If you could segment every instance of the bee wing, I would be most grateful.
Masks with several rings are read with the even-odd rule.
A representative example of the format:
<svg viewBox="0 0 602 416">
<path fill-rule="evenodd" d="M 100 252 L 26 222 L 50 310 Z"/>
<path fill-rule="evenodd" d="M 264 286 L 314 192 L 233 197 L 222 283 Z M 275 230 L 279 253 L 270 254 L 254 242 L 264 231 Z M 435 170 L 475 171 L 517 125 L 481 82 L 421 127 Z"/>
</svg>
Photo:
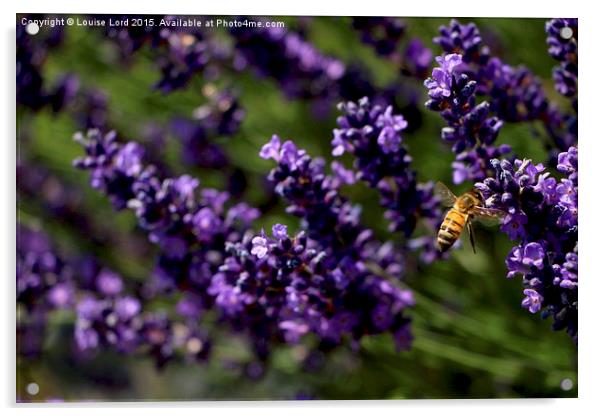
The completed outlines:
<svg viewBox="0 0 602 416">
<path fill-rule="evenodd" d="M 439 181 L 435 185 L 435 193 L 441 200 L 441 204 L 446 207 L 450 207 L 453 206 L 457 198 L 449 189 L 446 185 Z"/>
<path fill-rule="evenodd" d="M 481 207 L 474 207 L 472 212 L 474 219 L 485 225 L 494 225 L 499 224 L 504 217 L 508 214 L 504 211 L 498 209 Z"/>
</svg>

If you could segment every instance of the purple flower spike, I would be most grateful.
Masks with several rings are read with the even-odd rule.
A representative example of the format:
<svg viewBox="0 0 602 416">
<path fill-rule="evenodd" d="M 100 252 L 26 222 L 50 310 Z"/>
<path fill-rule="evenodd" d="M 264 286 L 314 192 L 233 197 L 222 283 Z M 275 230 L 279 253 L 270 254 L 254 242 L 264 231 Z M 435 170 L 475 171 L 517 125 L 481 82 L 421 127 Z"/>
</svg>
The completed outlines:
<svg viewBox="0 0 602 416">
<path fill-rule="evenodd" d="M 426 80 L 424 84 L 428 91 L 430 99 L 426 104 L 427 108 L 441 113 L 442 118 L 448 123 L 441 131 L 441 138 L 452 145 L 452 149 L 456 155 L 456 161 L 452 163 L 454 183 L 473 182 L 485 179 L 491 170 L 490 160 L 511 151 L 510 146 L 504 144 L 498 147 L 493 144 L 503 124 L 497 117 L 490 117 L 490 104 L 486 101 L 477 104 L 476 95 L 478 84 L 467 75 L 456 70 L 461 64 L 464 68 L 462 55 L 453 53 L 435 58 L 440 66 L 433 69 L 432 77 Z"/>
<path fill-rule="evenodd" d="M 339 90 L 338 81 L 346 74 L 346 68 L 343 62 L 322 53 L 299 34 L 283 28 L 266 27 L 264 20 L 258 20 L 263 26 L 250 31 L 243 28 L 231 28 L 230 33 L 234 39 L 234 47 L 237 53 L 240 67 L 251 66 L 260 76 L 274 78 L 287 98 L 323 100 L 327 102 L 337 97 Z"/>
<path fill-rule="evenodd" d="M 578 58 L 578 20 L 573 18 L 561 18 L 549 20 L 546 24 L 546 31 L 548 35 L 547 42 L 549 46 L 549 52 L 552 57 L 560 62 L 560 66 L 554 67 L 553 77 L 555 81 L 556 90 L 567 97 L 576 97 L 577 92 Z"/>
<path fill-rule="evenodd" d="M 565 151 L 577 141 L 576 115 L 563 114 L 549 101 L 541 82 L 529 69 L 523 66 L 513 67 L 505 63 L 500 59 L 491 55 L 491 48 L 484 44 L 478 29 L 474 23 L 463 25 L 452 19 L 449 25 L 440 27 L 440 35 L 434 39 L 434 43 L 438 44 L 446 55 L 458 54 L 462 56 L 463 65 L 457 67 L 452 76 L 455 80 L 455 88 L 451 88 L 451 94 L 446 97 L 449 89 L 443 65 L 425 84 L 429 90 L 430 100 L 427 107 L 436 111 L 446 111 L 451 108 L 468 104 L 473 107 L 467 99 L 473 92 L 481 96 L 485 96 L 492 113 L 501 120 L 507 122 L 533 121 L 538 120 L 544 123 L 548 134 L 557 149 L 551 149 L 551 156 L 555 156 L 557 151 Z M 577 19 L 554 19 L 545 26 L 549 36 L 547 41 L 551 46 L 550 52 L 564 63 L 554 70 L 554 77 L 558 91 L 571 97 L 576 93 L 577 59 L 576 47 Z M 458 97 L 448 102 L 440 102 L 444 98 L 454 96 Z M 447 122 L 449 116 L 442 114 Z M 576 113 L 576 99 L 573 104 Z M 458 152 L 464 149 L 453 149 Z M 563 35 L 569 37 L 564 40 Z"/>
<path fill-rule="evenodd" d="M 534 164 L 530 159 L 517 160 L 513 163 L 506 160 L 490 160 L 494 170 L 493 176 L 475 185 L 482 192 L 487 205 L 508 213 L 501 228 L 510 238 L 519 242 L 507 256 L 508 278 L 522 276 L 526 297 L 522 304 L 533 313 L 541 311 L 543 316 L 553 316 L 553 329 L 566 329 L 576 342 L 577 338 L 578 292 L 577 242 L 578 234 L 578 171 L 577 148 L 572 147 L 558 156 L 558 170 L 569 178 L 554 179 L 541 164 Z"/>
<path fill-rule="evenodd" d="M 439 212 L 433 200 L 432 184 L 421 185 L 417 183 L 415 171 L 410 168 L 411 158 L 403 144 L 402 132 L 408 125 L 403 115 L 393 113 L 392 107 L 384 108 L 378 105 L 373 105 L 368 98 L 363 98 L 357 102 L 350 102 L 338 104 L 342 114 L 337 120 L 338 128 L 333 131 L 332 154 L 336 156 L 346 152 L 351 153 L 355 158 L 354 165 L 355 177 L 366 182 L 381 193 L 381 205 L 387 209 L 385 216 L 390 222 L 390 231 L 402 231 L 405 236 L 409 237 L 415 229 L 418 219 L 418 212 L 436 227 L 435 222 L 439 220 Z"/>
</svg>

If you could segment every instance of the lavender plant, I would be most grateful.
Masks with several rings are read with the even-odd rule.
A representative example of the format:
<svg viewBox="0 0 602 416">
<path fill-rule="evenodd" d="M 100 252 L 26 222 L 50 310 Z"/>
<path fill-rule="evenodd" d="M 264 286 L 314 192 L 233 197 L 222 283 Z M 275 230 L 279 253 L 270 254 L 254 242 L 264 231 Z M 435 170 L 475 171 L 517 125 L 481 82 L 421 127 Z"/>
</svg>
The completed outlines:
<svg viewBox="0 0 602 416">
<path fill-rule="evenodd" d="M 479 84 L 464 73 L 458 73 L 457 68 L 462 65 L 463 59 L 461 55 L 452 53 L 435 58 L 440 65 L 433 70 L 432 77 L 425 80 L 424 84 L 428 91 L 429 99 L 426 103 L 426 107 L 434 111 L 439 111 L 449 126 L 443 128 L 441 132 L 442 139 L 452 145 L 452 150 L 456 155 L 456 160 L 452 163 L 453 173 L 453 183 L 458 184 L 468 181 L 472 182 L 483 180 L 491 169 L 490 160 L 501 156 L 511 151 L 511 147 L 505 144 L 498 146 L 493 144 L 504 122 L 494 116 L 490 117 L 490 104 L 486 101 L 477 104 L 475 95 Z"/>
<path fill-rule="evenodd" d="M 178 27 L 177 21 L 180 17 L 168 15 L 159 15 L 152 18 L 155 24 L 132 27 L 107 27 L 106 34 L 107 38 L 113 40 L 121 55 L 127 63 L 133 54 L 148 45 L 156 54 L 156 64 L 161 74 L 154 87 L 164 93 L 169 93 L 187 86 L 193 77 L 200 74 L 213 77 L 220 71 L 220 66 L 232 59 L 231 50 L 219 41 L 209 32 L 200 27 Z M 147 20 L 149 17 L 140 17 Z M 158 24 L 163 21 L 163 25 Z"/>
<path fill-rule="evenodd" d="M 404 310 L 413 304 L 412 292 L 397 287 L 395 282 L 384 279 L 382 273 L 395 279 L 401 278 L 404 269 L 401 259 L 391 243 L 381 244 L 376 241 L 372 231 L 361 226 L 359 217 L 360 211 L 338 193 L 338 187 L 353 180 L 352 173 L 333 162 L 333 175 L 324 174 L 324 160 L 313 159 L 303 150 L 296 147 L 292 141 L 281 142 L 278 136 L 274 136 L 259 152 L 262 158 L 275 160 L 279 165 L 270 172 L 269 178 L 275 185 L 276 192 L 288 201 L 287 212 L 301 218 L 301 232 L 292 238 L 288 236 L 286 227 L 277 224 L 272 229 L 273 239 L 262 233 L 251 240 L 251 252 L 275 268 L 276 276 L 286 282 L 284 307 L 282 312 L 288 319 L 279 325 L 286 331 L 286 338 L 294 340 L 307 331 L 315 332 L 323 342 L 338 344 L 345 334 L 357 342 L 364 334 L 391 332 L 399 348 L 408 348 L 410 339 L 409 320 L 404 314 Z"/>
<path fill-rule="evenodd" d="M 520 243 L 511 250 L 506 260 L 509 279 L 522 274 L 525 298 L 522 305 L 532 313 L 542 312 L 543 317 L 552 316 L 554 330 L 566 329 L 570 336 L 577 342 L 577 303 L 578 281 L 577 265 L 578 255 L 577 245 L 578 231 L 578 152 L 576 146 L 559 154 L 557 168 L 564 176 L 559 180 L 552 178 L 541 163 L 536 165 L 529 159 L 517 160 L 513 163 L 505 160 L 492 159 L 496 175 L 475 185 L 483 194 L 489 206 L 501 209 L 508 213 L 501 228 L 511 239 Z"/>
<path fill-rule="evenodd" d="M 377 54 L 392 61 L 399 69 L 401 74 L 415 77 L 419 79 L 424 79 L 433 57 L 432 51 L 424 45 L 419 38 L 414 38 L 409 41 L 405 47 L 402 45 L 404 36 L 407 30 L 406 24 L 400 18 L 386 17 L 355 17 L 351 19 L 353 28 L 359 32 L 361 40 L 368 45 L 372 46 Z M 355 99 L 361 97 L 351 97 Z"/>
<path fill-rule="evenodd" d="M 406 30 L 406 26 L 402 20 L 398 18 L 384 17 L 353 17 L 352 22 L 353 28 L 360 32 L 361 40 L 365 43 L 374 47 L 375 51 L 380 55 L 389 57 L 398 51 L 400 47 L 400 43 Z"/>
<path fill-rule="evenodd" d="M 547 42 L 549 47 L 548 51 L 552 57 L 560 62 L 560 66 L 554 68 L 553 73 L 553 77 L 557 91 L 567 97 L 576 97 L 577 91 L 577 65 L 578 49 L 577 45 L 578 33 L 578 23 L 577 19 L 552 19 L 546 23 L 546 31 L 548 35 Z M 576 105 L 576 99 L 573 104 Z"/>
<path fill-rule="evenodd" d="M 439 348 L 429 336 L 432 328 L 448 330 L 449 315 L 426 330 L 417 328 L 430 319 L 431 307 L 457 313 L 452 298 L 439 305 L 420 292 L 429 285 L 414 279 L 411 290 L 404 281 L 434 267 L 415 263 L 415 249 L 427 264 L 440 258 L 434 243 L 442 213 L 431 182 L 418 182 L 419 170 L 409 153 L 407 137 L 421 126 L 422 91 L 414 90 L 413 82 L 427 78 L 433 54 L 419 39 L 405 39 L 406 24 L 396 18 L 353 18 L 353 25 L 364 41 L 405 76 L 383 86 L 366 66 L 325 54 L 309 40 L 307 21 L 300 21 L 300 29 L 236 27 L 220 35 L 199 28 L 108 28 L 104 34 L 113 39 L 125 62 L 148 53 L 161 72 L 155 89 L 164 94 L 198 88 L 207 100 L 185 117 L 171 115 L 169 124 L 147 123 L 136 141 L 121 141 L 110 128 L 116 113 L 109 114 L 108 94 L 96 88 L 80 87 L 77 77 L 65 76 L 51 89 L 43 78 L 44 45 L 52 46 L 54 35 L 40 43 L 17 32 L 17 102 L 25 110 L 67 111 L 79 129 L 94 128 L 74 137 L 86 152 L 73 165 L 90 173 L 90 185 L 110 200 L 115 211 L 129 211 L 138 228 L 131 236 L 116 231 L 110 239 L 91 222 L 80 202 L 86 194 L 72 184 L 57 183 L 53 174 L 35 164 L 45 159 L 33 157 L 18 164 L 19 197 L 44 212 L 39 218 L 58 216 L 100 250 L 120 250 L 124 241 L 142 248 L 127 252 L 132 262 L 151 261 L 153 270 L 134 276 L 84 252 L 64 257 L 44 234 L 19 225 L 17 248 L 18 353 L 33 356 L 40 355 L 49 318 L 57 309 L 67 309 L 73 318 L 73 343 L 79 356 L 89 357 L 103 350 L 153 357 L 158 368 L 178 359 L 201 363 L 224 358 L 223 352 L 212 354 L 224 339 L 247 341 L 252 356 L 244 371 L 250 378 L 262 377 L 278 349 L 284 346 L 310 372 L 323 365 L 325 355 L 338 348 L 377 356 L 380 361 L 395 357 L 387 345 L 367 338 L 392 339 L 397 351 L 412 348 L 413 332 L 424 338 L 415 344 L 421 353 Z M 571 100 L 576 114 L 563 114 L 547 97 L 540 81 L 525 67 L 512 67 L 492 55 L 474 24 L 463 25 L 453 20 L 434 41 L 444 50 L 425 85 L 428 95 L 427 108 L 440 114 L 446 124 L 440 134 L 455 154 L 451 175 L 455 184 L 472 183 L 485 195 L 486 205 L 507 212 L 500 230 L 516 243 L 506 258 L 509 279 L 522 276 L 525 310 L 552 317 L 554 330 L 565 329 L 577 343 L 578 237 L 576 117 L 577 85 L 577 19 L 553 19 L 546 26 L 550 54 L 560 62 L 553 75 L 557 90 Z M 287 100 L 308 100 L 315 116 L 327 114 L 341 101 L 331 144 L 332 163 L 309 155 L 299 144 L 275 135 L 261 149 L 258 156 L 276 163 L 267 177 L 268 195 L 254 206 L 240 200 L 248 184 L 262 183 L 260 170 L 233 165 L 235 157 L 227 152 L 232 136 L 251 145 L 255 134 L 241 126 L 247 110 L 235 79 L 245 70 L 273 79 Z M 551 152 L 557 172 L 511 154 L 511 147 L 495 142 L 504 123 L 543 122 L 553 140 Z M 346 197 L 347 186 L 373 188 L 378 194 L 390 236 L 383 236 L 362 223 L 362 208 Z M 179 168 L 170 165 L 169 131 L 181 142 L 181 157 L 188 167 L 221 171 L 222 189 L 208 188 L 192 175 L 174 175 Z M 471 335 L 482 331 L 477 318 L 468 325 Z M 283 219 L 276 211 L 282 203 L 292 218 Z"/>
<path fill-rule="evenodd" d="M 154 165 L 145 165 L 143 159 L 144 149 L 132 141 L 123 145 L 117 142 L 115 133 L 103 134 L 92 129 L 86 137 L 80 135 L 75 138 L 86 148 L 87 156 L 76 161 L 75 166 L 91 171 L 91 185 L 109 196 L 116 209 L 130 208 L 134 211 L 141 228 L 148 232 L 150 241 L 160 247 L 161 253 L 155 274 L 159 286 L 166 288 L 187 288 L 204 296 L 212 273 L 221 264 L 224 242 L 238 240 L 253 219 L 257 218 L 258 212 L 243 202 L 227 208 L 228 194 L 209 188 L 199 190 L 199 181 L 187 175 L 176 178 L 160 178 Z M 205 298 L 200 301 L 206 306 L 211 305 L 211 300 Z"/>
<path fill-rule="evenodd" d="M 143 167 L 140 148 L 132 143 L 120 146 L 112 133 L 104 136 L 93 130 L 85 137 L 76 137 L 87 149 L 88 156 L 76 162 L 77 166 L 92 170 L 92 184 L 110 196 L 116 208 L 130 207 L 135 210 L 141 227 L 148 231 L 150 240 L 161 248 L 156 273 L 158 289 L 179 288 L 199 310 L 215 305 L 232 328 L 247 333 L 253 341 L 257 358 L 267 360 L 271 343 L 296 340 L 308 331 L 321 335 L 323 345 L 340 344 L 345 334 L 356 341 L 363 335 L 388 331 L 394 334 L 400 347 L 408 347 L 409 321 L 402 311 L 412 303 L 411 292 L 397 288 L 393 284 L 370 272 L 371 267 L 397 277 L 403 270 L 391 245 L 382 246 L 373 239 L 371 231 L 360 228 L 358 222 L 359 210 L 337 195 L 337 186 L 349 179 L 347 170 L 337 169 L 337 176 L 325 176 L 321 171 L 323 165 L 320 160 L 313 161 L 290 142 L 284 143 L 282 157 L 277 136 L 262 150 L 262 157 L 275 157 L 282 162 L 272 173 L 278 194 L 292 197 L 289 212 L 302 217 L 308 233 L 289 238 L 283 226 L 274 226 L 275 240 L 269 240 L 265 234 L 254 237 L 243 232 L 258 213 L 243 203 L 224 210 L 228 195 L 211 189 L 202 189 L 200 202 L 194 196 L 199 182 L 187 176 L 159 181 L 152 166 Z M 307 187 L 317 193 L 310 201 L 303 202 L 302 188 L 295 190 L 296 186 Z M 299 185 L 284 177 L 285 169 L 301 174 Z M 392 313 L 385 323 L 375 321 L 377 306 L 380 314 Z M 190 308 L 182 303 L 180 310 L 185 315 Z M 312 325 L 303 322 L 310 316 L 314 316 Z M 290 191 L 284 189 L 284 183 L 289 183 Z M 337 234 L 328 233 L 328 226 Z M 278 250 L 276 241 L 283 244 Z"/>
<path fill-rule="evenodd" d="M 463 25 L 453 19 L 449 26 L 441 26 L 440 35 L 432 40 L 441 47 L 446 54 L 459 54 L 462 58 L 462 66 L 457 69 L 466 74 L 469 80 L 476 81 L 476 94 L 489 97 L 492 112 L 503 121 L 511 122 L 532 121 L 538 120 L 542 122 L 553 142 L 554 148 L 560 151 L 565 151 L 576 142 L 576 133 L 567 122 L 566 117 L 559 111 L 557 107 L 551 104 L 544 91 L 540 81 L 529 69 L 523 66 L 513 67 L 505 63 L 499 58 L 491 55 L 490 49 L 483 44 L 481 35 L 477 27 L 474 23 Z"/>
<path fill-rule="evenodd" d="M 74 302 L 74 285 L 72 271 L 62 258 L 57 255 L 48 238 L 44 233 L 30 229 L 24 226 L 19 226 L 17 232 L 17 301 L 25 307 L 27 312 L 34 314 L 44 314 L 54 308 L 70 308 Z"/>
<path fill-rule="evenodd" d="M 406 238 L 412 235 L 420 218 L 427 220 L 432 234 L 438 225 L 441 215 L 438 207 L 438 203 L 433 194 L 433 183 L 418 184 L 416 177 L 416 173 L 410 166 L 412 159 L 403 143 L 402 132 L 408 124 L 402 115 L 394 114 L 391 105 L 385 108 L 378 105 L 372 105 L 367 97 L 356 103 L 352 102 L 339 104 L 339 110 L 344 114 L 337 119 L 338 128 L 334 130 L 332 143 L 334 156 L 340 156 L 347 152 L 354 156 L 354 172 L 347 174 L 352 178 L 361 180 L 379 191 L 381 197 L 380 204 L 386 208 L 385 217 L 390 223 L 389 228 L 391 232 L 401 232 Z M 423 258 L 432 260 L 435 255 L 435 248 L 433 244 L 424 246 L 425 251 Z"/>
<path fill-rule="evenodd" d="M 79 87 L 79 79 L 72 74 L 63 74 L 51 88 L 43 78 L 41 72 L 49 50 L 51 50 L 61 44 L 63 36 L 63 28 L 59 26 L 54 27 L 44 35 L 33 37 L 26 32 L 26 26 L 17 25 L 16 32 L 17 43 L 16 58 L 16 100 L 18 104 L 34 110 L 38 110 L 49 105 L 55 113 L 59 111 L 71 103 Z"/>
<path fill-rule="evenodd" d="M 235 47 L 240 56 L 239 61 L 239 67 L 252 66 L 260 76 L 269 76 L 277 81 L 285 95 L 291 98 L 310 98 L 330 101 L 338 95 L 337 82 L 344 75 L 345 66 L 341 61 L 323 54 L 298 34 L 283 28 L 271 27 L 266 27 L 248 31 L 244 28 L 232 28 L 230 32 L 235 40 Z"/>
<path fill-rule="evenodd" d="M 219 169 L 226 167 L 229 161 L 223 148 L 211 140 L 215 138 L 231 136 L 237 133 L 245 114 L 238 101 L 236 94 L 226 90 L 218 91 L 210 84 L 206 84 L 205 89 L 209 102 L 193 110 L 193 119 L 183 118 L 175 118 L 172 122 L 172 130 L 182 143 L 182 160 L 192 166 Z"/>
</svg>

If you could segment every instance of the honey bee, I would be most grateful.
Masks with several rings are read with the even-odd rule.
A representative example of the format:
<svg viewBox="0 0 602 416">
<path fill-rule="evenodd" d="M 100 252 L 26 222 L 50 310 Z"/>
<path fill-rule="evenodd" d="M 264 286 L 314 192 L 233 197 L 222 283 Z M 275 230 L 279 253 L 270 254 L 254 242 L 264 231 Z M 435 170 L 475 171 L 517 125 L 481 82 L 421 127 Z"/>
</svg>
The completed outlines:
<svg viewBox="0 0 602 416">
<path fill-rule="evenodd" d="M 502 218 L 507 215 L 504 211 L 497 209 L 484 207 L 484 201 L 481 192 L 475 188 L 457 197 L 441 182 L 437 182 L 435 188 L 436 193 L 440 197 L 442 205 L 446 207 L 451 207 L 447 213 L 440 227 L 437 238 L 437 244 L 439 251 L 444 252 L 448 250 L 458 239 L 465 226 L 467 227 L 472 247 L 475 254 L 476 252 L 472 223 L 473 220 L 477 220 L 487 223 L 497 223 Z"/>
</svg>

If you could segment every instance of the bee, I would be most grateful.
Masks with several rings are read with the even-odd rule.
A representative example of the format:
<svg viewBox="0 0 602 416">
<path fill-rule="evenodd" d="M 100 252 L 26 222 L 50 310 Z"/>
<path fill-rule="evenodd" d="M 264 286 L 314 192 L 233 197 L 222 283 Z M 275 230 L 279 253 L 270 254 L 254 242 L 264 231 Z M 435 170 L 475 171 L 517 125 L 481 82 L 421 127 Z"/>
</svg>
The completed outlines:
<svg viewBox="0 0 602 416">
<path fill-rule="evenodd" d="M 448 250 L 458 239 L 465 226 L 468 230 L 470 241 L 476 255 L 476 250 L 474 240 L 472 221 L 477 220 L 487 223 L 497 223 L 507 214 L 503 211 L 498 209 L 484 207 L 484 200 L 480 191 L 475 188 L 457 197 L 441 182 L 437 182 L 435 188 L 436 193 L 440 197 L 443 207 L 451 207 L 447 213 L 440 227 L 437 238 L 437 244 L 439 251 L 444 252 Z"/>
</svg>

